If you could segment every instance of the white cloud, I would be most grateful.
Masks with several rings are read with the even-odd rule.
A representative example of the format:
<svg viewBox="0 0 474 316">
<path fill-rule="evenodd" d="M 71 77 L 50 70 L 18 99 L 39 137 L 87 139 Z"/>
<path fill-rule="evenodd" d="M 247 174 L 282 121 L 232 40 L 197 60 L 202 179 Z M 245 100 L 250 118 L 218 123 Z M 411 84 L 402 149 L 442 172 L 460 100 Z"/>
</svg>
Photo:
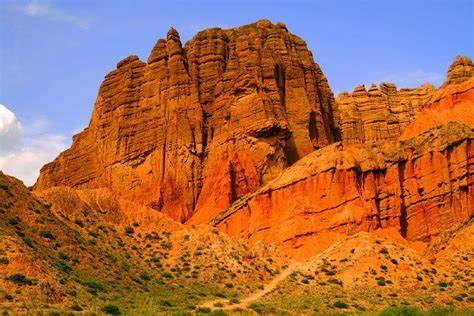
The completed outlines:
<svg viewBox="0 0 474 316">
<path fill-rule="evenodd" d="M 45 1 L 33 0 L 25 4 L 17 7 L 18 11 L 26 15 L 34 17 L 41 17 L 56 21 L 60 21 L 72 24 L 82 29 L 89 29 L 89 25 L 87 21 L 75 15 L 71 14 L 56 7 Z"/>
<path fill-rule="evenodd" d="M 425 83 L 430 83 L 436 86 L 441 85 L 444 80 L 444 75 L 438 73 L 428 72 L 421 70 L 416 70 L 409 72 L 401 72 L 388 75 L 385 76 L 380 79 L 381 80 L 375 81 L 376 83 L 385 82 L 391 82 L 395 83 L 397 87 L 401 88 L 408 87 L 413 88 L 421 85 Z"/>
<path fill-rule="evenodd" d="M 37 178 L 41 167 L 45 164 L 51 161 L 62 151 L 67 148 L 69 139 L 66 135 L 50 132 L 50 122 L 45 118 L 38 118 L 30 124 L 21 124 L 13 113 L 0 103 L 0 170 L 8 174 L 16 177 L 24 181 L 26 185 L 33 185 Z M 11 130 L 15 130 L 16 136 L 12 137 Z"/>
<path fill-rule="evenodd" d="M 21 124 L 17 119 L 13 112 L 9 110 L 4 106 L 0 103 L 0 150 L 5 151 L 10 149 L 21 139 L 23 132 L 23 128 Z"/>
</svg>

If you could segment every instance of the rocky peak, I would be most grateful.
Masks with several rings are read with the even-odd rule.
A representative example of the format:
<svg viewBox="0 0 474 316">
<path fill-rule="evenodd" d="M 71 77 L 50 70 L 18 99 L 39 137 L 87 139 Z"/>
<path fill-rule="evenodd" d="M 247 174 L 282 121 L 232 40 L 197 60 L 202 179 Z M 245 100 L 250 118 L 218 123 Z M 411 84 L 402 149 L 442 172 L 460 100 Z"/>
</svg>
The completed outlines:
<svg viewBox="0 0 474 316">
<path fill-rule="evenodd" d="M 474 65 L 471 59 L 466 56 L 462 56 L 458 55 L 450 66 L 448 70 L 447 79 L 444 85 L 451 84 L 457 84 L 466 81 L 474 76 Z"/>
<path fill-rule="evenodd" d="M 59 185 L 84 188 L 106 187 L 116 194 L 150 206 L 181 221 L 202 222 L 215 215 L 216 210 L 224 208 L 235 200 L 278 175 L 283 169 L 305 155 L 336 140 L 333 116 L 334 98 L 326 79 L 303 40 L 289 32 L 283 23 L 274 24 L 267 20 L 261 20 L 255 23 L 231 29 L 214 28 L 199 32 L 183 46 L 177 31 L 172 28 L 166 33 L 166 39 L 158 39 L 146 63 L 142 62 L 135 56 L 130 56 L 118 63 L 117 68 L 108 74 L 101 86 L 88 128 L 74 137 L 73 146 L 43 168 L 34 189 L 40 190 Z"/>
<path fill-rule="evenodd" d="M 431 84 L 427 83 L 417 88 L 405 88 L 399 89 L 392 83 L 381 83 L 379 87 L 372 83 L 368 91 L 364 85 L 355 86 L 353 93 L 340 93 L 337 99 L 337 124 L 341 132 L 341 139 L 346 142 L 353 143 L 373 143 L 384 140 L 394 140 L 401 136 L 407 125 L 412 122 L 421 110 L 442 97 L 446 94 L 455 95 L 445 90 L 455 85 L 468 81 L 474 76 L 474 67 L 472 61 L 467 57 L 458 56 L 449 68 L 446 83 L 438 90 Z M 471 85 L 466 85 L 465 89 L 459 88 L 463 94 Z"/>
</svg>

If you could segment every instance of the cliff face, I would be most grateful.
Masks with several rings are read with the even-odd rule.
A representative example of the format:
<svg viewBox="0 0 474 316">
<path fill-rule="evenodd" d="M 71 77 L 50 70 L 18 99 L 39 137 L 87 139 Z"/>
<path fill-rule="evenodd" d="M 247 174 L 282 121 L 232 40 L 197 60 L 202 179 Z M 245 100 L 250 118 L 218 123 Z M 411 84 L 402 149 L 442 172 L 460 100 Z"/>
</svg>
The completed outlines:
<svg viewBox="0 0 474 316">
<path fill-rule="evenodd" d="M 368 90 L 363 86 L 357 86 L 351 94 L 346 93 L 342 93 L 337 97 L 338 121 L 342 140 L 351 143 L 374 143 L 378 141 L 393 140 L 400 136 L 401 132 L 408 123 L 413 120 L 423 104 L 427 103 L 431 95 L 436 89 L 430 85 L 425 85 L 419 88 L 398 90 L 394 84 L 381 83 L 380 88 L 373 84 Z"/>
<path fill-rule="evenodd" d="M 388 83 L 383 83 L 378 87 L 373 84 L 368 90 L 363 86 L 356 87 L 352 93 L 341 93 L 337 99 L 337 125 L 341 132 L 341 139 L 348 143 L 375 143 L 379 141 L 394 140 L 401 136 L 408 124 L 413 121 L 424 108 L 430 106 L 435 108 L 441 99 L 445 104 L 440 106 L 446 108 L 446 102 L 457 103 L 461 99 L 472 99 L 473 87 L 474 65 L 468 57 L 457 56 L 455 60 L 448 70 L 447 79 L 439 90 L 428 84 L 422 86 L 418 88 L 397 90 L 394 84 Z M 438 124 L 449 120 L 440 112 L 439 119 L 435 120 Z M 427 121 L 424 130 L 437 126 Z M 452 101 L 447 101 L 447 96 L 453 96 Z M 464 122 L 462 116 L 458 118 Z"/>
<path fill-rule="evenodd" d="M 465 221 L 474 213 L 474 148 L 472 144 L 474 134 L 472 129 L 457 123 L 449 123 L 402 142 L 388 142 L 374 146 L 363 144 L 348 144 L 336 143 L 308 155 L 286 170 L 278 177 L 252 194 L 243 198 L 213 220 L 213 224 L 232 235 L 254 241 L 260 240 L 277 245 L 295 257 L 304 258 L 323 250 L 344 236 L 358 232 L 391 227 L 396 228 L 402 236 L 410 240 L 429 241 L 432 237 Z"/>
<path fill-rule="evenodd" d="M 397 91 L 393 85 L 383 84 L 379 88 L 373 87 L 368 91 L 359 86 L 353 94 L 338 98 L 338 116 L 342 129 L 342 142 L 333 144 L 308 155 L 286 170 L 278 177 L 252 194 L 246 196 L 221 213 L 211 223 L 233 235 L 253 241 L 261 240 L 277 244 L 295 257 L 305 258 L 324 249 L 348 234 L 385 228 L 395 228 L 406 239 L 420 241 L 430 241 L 433 237 L 466 221 L 474 212 L 474 173 L 473 126 L 474 78 L 468 68 L 474 69 L 469 59 L 458 57 L 449 69 L 446 82 L 438 90 L 426 85 L 418 89 L 404 89 Z M 351 119 L 356 127 L 347 124 Z"/>
<path fill-rule="evenodd" d="M 174 29 L 170 29 L 166 39 L 159 39 L 145 64 L 133 55 L 117 63 L 117 69 L 107 75 L 100 88 L 89 126 L 74 138 L 71 148 L 62 153 L 51 163 L 43 167 L 34 189 L 39 190 L 62 185 L 77 188 L 91 188 L 106 187 L 116 193 L 165 212 L 183 222 L 195 215 L 192 221 L 201 222 L 216 216 L 215 210 L 225 208 L 240 196 L 250 192 L 274 177 L 285 168 L 312 151 L 335 141 L 333 114 L 334 98 L 326 80 L 303 40 L 288 32 L 284 24 L 262 20 L 253 24 L 229 30 L 211 29 L 200 32 L 183 47 L 178 34 Z"/>
<path fill-rule="evenodd" d="M 119 208 L 124 211 L 123 221 L 146 217 L 151 208 L 166 213 L 176 220 L 190 224 L 211 223 L 227 233 L 253 242 L 260 240 L 278 245 L 297 257 L 306 257 L 324 249 L 346 234 L 390 227 L 409 240 L 427 240 L 469 218 L 474 209 L 473 175 L 474 171 L 473 132 L 474 66 L 468 57 L 458 57 L 448 70 L 447 80 L 439 90 L 427 84 L 419 88 L 397 90 L 393 84 L 374 85 L 368 90 L 361 85 L 350 94 L 344 93 L 335 101 L 326 79 L 302 40 L 288 32 L 284 24 L 262 20 L 254 24 L 227 30 L 216 28 L 200 32 L 182 47 L 177 30 L 170 29 L 166 39 L 158 40 L 146 63 L 132 55 L 118 63 L 116 69 L 107 75 L 99 90 L 89 127 L 74 137 L 72 146 L 43 168 L 35 187 L 37 192 L 46 196 L 77 190 L 104 189 L 120 202 Z"/>
</svg>

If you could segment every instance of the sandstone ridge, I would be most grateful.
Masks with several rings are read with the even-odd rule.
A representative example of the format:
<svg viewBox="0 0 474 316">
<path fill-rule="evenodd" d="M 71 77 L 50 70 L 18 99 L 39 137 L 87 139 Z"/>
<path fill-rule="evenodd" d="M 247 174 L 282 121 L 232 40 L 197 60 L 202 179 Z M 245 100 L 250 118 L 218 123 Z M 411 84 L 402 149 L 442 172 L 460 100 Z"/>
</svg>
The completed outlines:
<svg viewBox="0 0 474 316">
<path fill-rule="evenodd" d="M 469 219 L 474 209 L 473 189 L 474 175 L 474 153 L 472 143 L 474 132 L 470 127 L 453 122 L 428 131 L 407 141 L 389 142 L 375 146 L 363 144 L 349 144 L 336 143 L 308 155 L 284 171 L 281 175 L 250 195 L 244 197 L 214 219 L 211 223 L 229 234 L 253 241 L 262 240 L 279 246 L 296 257 L 303 258 L 323 250 L 344 236 L 361 231 L 369 231 L 381 228 L 396 228 L 403 237 L 412 240 L 428 241 L 434 236 Z"/>
<path fill-rule="evenodd" d="M 474 65 L 469 57 L 457 56 L 449 68 L 447 74 L 447 78 L 444 84 L 438 90 L 430 84 L 425 84 L 417 88 L 407 88 L 397 89 L 393 83 L 381 83 L 378 87 L 373 83 L 369 89 L 362 85 L 356 87 L 352 93 L 343 92 L 338 96 L 336 104 L 337 122 L 336 124 L 341 131 L 341 138 L 344 142 L 353 143 L 375 143 L 379 141 L 395 140 L 403 134 L 408 124 L 412 122 L 424 108 L 438 104 L 441 98 L 452 104 L 473 99 L 474 87 L 473 79 L 474 73 Z M 447 113 L 441 108 L 447 105 L 435 106 L 439 114 L 435 124 L 430 124 L 428 119 L 425 130 L 450 120 L 458 121 L 464 123 L 472 121 L 462 117 Z M 446 114 L 450 117 L 443 118 Z M 458 107 L 459 112 L 462 107 Z M 416 135 L 412 132 L 411 136 Z M 447 99 L 448 95 L 451 101 Z"/>
<path fill-rule="evenodd" d="M 183 46 L 177 31 L 170 28 L 165 39 L 158 39 L 146 63 L 135 56 L 129 56 L 117 64 L 117 69 L 109 73 L 100 87 L 89 126 L 73 138 L 72 146 L 43 168 L 35 187 L 38 191 L 57 186 L 66 186 L 76 188 L 96 188 L 105 187 L 118 194 L 161 211 L 182 222 L 189 220 L 198 210 L 202 210 L 194 221 L 202 222 L 215 216 L 214 210 L 225 208 L 239 196 L 250 192 L 274 177 L 297 160 L 315 149 L 328 145 L 338 139 L 334 129 L 333 110 L 334 99 L 326 79 L 303 40 L 289 32 L 283 23 L 273 24 L 266 19 L 252 24 L 228 30 L 217 28 L 201 31 Z"/>
</svg>

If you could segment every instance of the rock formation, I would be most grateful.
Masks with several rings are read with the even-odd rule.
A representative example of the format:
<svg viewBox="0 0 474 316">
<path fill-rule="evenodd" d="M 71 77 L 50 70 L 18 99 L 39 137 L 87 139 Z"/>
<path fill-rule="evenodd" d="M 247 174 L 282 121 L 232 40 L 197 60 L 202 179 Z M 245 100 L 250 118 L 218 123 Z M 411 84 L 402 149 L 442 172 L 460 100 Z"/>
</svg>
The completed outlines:
<svg viewBox="0 0 474 316">
<path fill-rule="evenodd" d="M 363 85 L 356 87 L 351 94 L 345 93 L 341 93 L 337 99 L 338 124 L 341 131 L 341 137 L 343 141 L 351 143 L 374 143 L 378 141 L 393 140 L 400 136 L 401 132 L 408 123 L 413 120 L 420 109 L 429 99 L 431 95 L 436 89 L 432 86 L 427 84 L 419 88 L 411 89 L 402 89 L 398 90 L 394 84 L 390 83 L 382 83 L 379 88 L 373 83 L 368 91 Z"/>
<path fill-rule="evenodd" d="M 474 76 L 469 79 L 456 84 L 451 84 L 445 85 L 433 94 L 430 100 L 430 104 L 425 106 L 418 114 L 415 120 L 409 123 L 404 129 L 399 139 L 408 139 L 437 126 L 451 122 L 458 122 L 474 128 Z"/>
<path fill-rule="evenodd" d="M 302 40 L 288 32 L 284 24 L 262 20 L 256 23 L 228 30 L 216 28 L 200 32 L 183 46 L 176 30 L 170 28 L 166 39 L 158 40 L 146 63 L 132 55 L 119 62 L 116 69 L 107 75 L 99 90 L 89 127 L 74 137 L 72 146 L 43 168 L 35 187 L 38 196 L 54 201 L 54 196 L 67 196 L 70 189 L 85 192 L 108 192 L 117 202 L 122 215 L 116 221 L 147 220 L 150 211 L 160 211 L 179 221 L 191 224 L 212 223 L 225 232 L 254 242 L 260 240 L 278 245 L 294 255 L 303 257 L 324 249 L 343 235 L 389 227 L 399 231 L 404 238 L 426 241 L 444 230 L 465 220 L 474 210 L 472 128 L 474 121 L 472 110 L 474 95 L 473 63 L 466 57 L 458 57 L 449 68 L 446 83 L 438 90 L 428 84 L 419 88 L 398 90 L 393 84 L 372 85 L 368 90 L 363 86 L 356 87 L 353 93 L 340 95 L 336 104 L 326 79 Z"/>
<path fill-rule="evenodd" d="M 454 62 L 450 66 L 448 70 L 447 79 L 443 86 L 451 84 L 458 84 L 463 82 L 470 78 L 474 77 L 474 65 L 472 61 L 469 57 L 465 56 L 457 56 Z"/>
<path fill-rule="evenodd" d="M 391 227 L 396 228 L 406 239 L 426 241 L 445 230 L 460 224 L 474 214 L 474 148 L 472 144 L 474 132 L 471 128 L 457 123 L 449 123 L 406 141 L 381 143 L 377 145 L 336 143 L 308 155 L 284 171 L 281 175 L 250 195 L 244 197 L 214 219 L 212 223 L 229 234 L 253 241 L 261 240 L 278 245 L 288 253 L 304 258 L 323 250 L 344 236 L 358 232 Z"/>
<path fill-rule="evenodd" d="M 341 132 L 341 137 L 344 142 L 353 143 L 374 143 L 378 141 L 395 140 L 402 134 L 408 124 L 413 121 L 421 110 L 428 106 L 436 106 L 440 99 L 446 100 L 448 95 L 456 96 L 462 94 L 459 98 L 472 99 L 472 78 L 474 74 L 474 65 L 468 57 L 457 56 L 455 60 L 448 70 L 447 79 L 440 89 L 436 90 L 432 85 L 426 84 L 418 88 L 410 89 L 406 88 L 398 90 L 393 83 L 383 83 L 378 87 L 373 84 L 368 91 L 364 86 L 357 86 L 351 94 L 344 92 L 337 97 L 337 124 Z M 445 114 L 440 114 L 436 122 L 441 123 Z M 435 127 L 431 123 L 429 127 Z M 445 122 L 449 120 L 446 117 Z"/>
<path fill-rule="evenodd" d="M 313 58 L 304 41 L 289 32 L 283 23 L 273 24 L 265 19 L 253 24 L 229 30 L 217 28 L 201 31 L 182 47 L 177 30 L 170 29 L 165 40 L 159 38 L 146 63 L 133 56 L 129 56 L 117 64 L 117 69 L 108 74 L 100 87 L 89 126 L 73 138 L 73 145 L 52 162 L 43 167 L 35 189 L 40 191 L 55 186 L 66 186 L 76 188 L 96 188 L 105 187 L 120 195 L 162 211 L 183 222 L 189 219 L 199 209 L 196 222 L 206 221 L 215 216 L 215 210 L 225 208 L 240 196 L 250 192 L 274 177 L 301 157 L 336 140 L 333 117 L 333 96 L 326 79 Z"/>
</svg>

